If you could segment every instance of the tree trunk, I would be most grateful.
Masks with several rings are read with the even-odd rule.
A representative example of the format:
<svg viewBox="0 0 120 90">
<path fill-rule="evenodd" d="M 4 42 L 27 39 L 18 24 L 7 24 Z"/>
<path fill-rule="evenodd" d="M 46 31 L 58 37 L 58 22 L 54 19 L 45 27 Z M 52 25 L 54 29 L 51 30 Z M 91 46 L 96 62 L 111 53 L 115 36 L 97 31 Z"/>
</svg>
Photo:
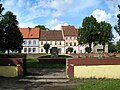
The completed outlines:
<svg viewBox="0 0 120 90">
<path fill-rule="evenodd" d="M 10 53 L 9 50 L 7 50 L 8 54 Z"/>
<path fill-rule="evenodd" d="M 103 44 L 103 52 L 105 52 L 105 44 Z"/>
<path fill-rule="evenodd" d="M 91 54 L 91 43 L 89 43 L 90 52 Z"/>
</svg>

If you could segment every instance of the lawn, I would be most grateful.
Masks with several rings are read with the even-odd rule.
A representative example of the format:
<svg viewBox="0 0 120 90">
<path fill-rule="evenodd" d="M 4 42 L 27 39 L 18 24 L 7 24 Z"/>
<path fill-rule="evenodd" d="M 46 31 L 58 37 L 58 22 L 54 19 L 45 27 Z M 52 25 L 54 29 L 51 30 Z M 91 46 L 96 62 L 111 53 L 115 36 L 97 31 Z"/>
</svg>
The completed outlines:
<svg viewBox="0 0 120 90">
<path fill-rule="evenodd" d="M 77 82 L 77 80 L 80 81 L 80 85 L 76 86 L 74 90 L 120 90 L 120 79 L 79 79 L 81 80 L 76 79 Z"/>
<path fill-rule="evenodd" d="M 48 64 L 43 63 L 41 64 L 37 59 L 33 59 L 29 58 L 31 59 L 27 59 L 27 68 L 65 68 L 66 66 L 66 64 L 56 64 L 46 63 Z"/>
</svg>

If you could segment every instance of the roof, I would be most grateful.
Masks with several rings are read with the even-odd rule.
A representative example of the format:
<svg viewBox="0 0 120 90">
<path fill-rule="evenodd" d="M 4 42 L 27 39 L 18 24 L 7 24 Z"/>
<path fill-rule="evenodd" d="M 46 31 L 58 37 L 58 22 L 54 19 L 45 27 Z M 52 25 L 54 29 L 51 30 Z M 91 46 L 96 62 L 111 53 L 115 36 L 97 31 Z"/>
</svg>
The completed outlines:
<svg viewBox="0 0 120 90">
<path fill-rule="evenodd" d="M 65 40 L 63 38 L 62 31 L 60 30 L 41 30 L 40 36 L 40 40 L 50 41 L 54 40 L 52 41 L 61 40 Z"/>
<path fill-rule="evenodd" d="M 31 39 L 36 38 L 34 39 L 39 38 L 40 29 L 38 28 L 20 28 L 20 32 L 22 33 L 23 37 L 23 38 L 27 38 Z"/>
<path fill-rule="evenodd" d="M 64 36 L 78 36 L 78 31 L 77 33 L 78 30 L 73 26 L 62 26 L 62 31 L 63 29 Z"/>
</svg>

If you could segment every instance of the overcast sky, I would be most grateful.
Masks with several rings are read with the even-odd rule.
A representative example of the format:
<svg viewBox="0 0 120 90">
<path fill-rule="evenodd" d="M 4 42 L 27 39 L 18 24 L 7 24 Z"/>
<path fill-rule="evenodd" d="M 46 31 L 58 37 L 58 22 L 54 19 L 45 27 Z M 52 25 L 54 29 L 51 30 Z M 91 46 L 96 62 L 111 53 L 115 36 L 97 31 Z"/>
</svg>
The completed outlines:
<svg viewBox="0 0 120 90">
<path fill-rule="evenodd" d="M 117 6 L 120 4 L 120 0 L 1 0 L 1 2 L 3 5 L 5 9 L 3 13 L 4 13 L 7 11 L 12 11 L 16 16 L 17 14 L 17 19 L 19 22 L 19 26 L 22 27 L 33 27 L 36 25 L 41 24 L 39 25 L 44 25 L 48 28 L 51 29 L 55 29 L 59 30 L 61 29 L 61 25 L 73 25 L 77 28 L 81 27 L 83 19 L 87 16 L 93 15 L 97 20 L 98 22 L 103 21 L 109 22 L 113 27 L 116 23 L 117 25 L 117 14 L 120 13 Z M 114 36 L 116 37 L 115 41 L 117 41 L 119 38 L 117 34 L 116 35 L 115 30 L 113 30 Z"/>
</svg>

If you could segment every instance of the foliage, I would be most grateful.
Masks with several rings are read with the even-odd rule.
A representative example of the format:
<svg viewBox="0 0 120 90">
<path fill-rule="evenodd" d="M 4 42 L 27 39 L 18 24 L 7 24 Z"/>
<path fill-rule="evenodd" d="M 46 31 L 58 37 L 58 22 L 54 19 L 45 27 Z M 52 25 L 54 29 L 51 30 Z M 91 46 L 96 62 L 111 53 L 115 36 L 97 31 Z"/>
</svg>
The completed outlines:
<svg viewBox="0 0 120 90">
<path fill-rule="evenodd" d="M 47 54 L 50 47 L 50 44 L 49 43 L 45 43 L 47 44 L 43 44 L 45 45 L 43 46 L 46 52 Z"/>
<path fill-rule="evenodd" d="M 86 52 L 90 53 L 91 51 L 89 47 L 86 47 L 85 50 Z"/>
<path fill-rule="evenodd" d="M 43 25 L 38 25 L 34 27 L 36 28 L 40 28 L 40 30 L 47 30 L 49 28 L 47 28 Z"/>
<path fill-rule="evenodd" d="M 5 49 L 6 51 L 7 49 L 9 54 L 9 50 L 16 51 L 19 51 L 23 48 L 21 48 L 23 41 L 23 37 L 20 31 L 19 30 L 18 25 L 18 21 L 16 20 L 16 16 L 11 12 L 9 11 L 4 14 L 2 19 L 0 23 L 1 23 L 2 27 L 2 29 L 1 29 L 3 32 L 2 41 L 1 45 L 1 49 L 5 51 Z"/>
<path fill-rule="evenodd" d="M 80 35 L 78 36 L 78 40 L 79 44 L 89 44 L 89 47 L 91 51 L 91 46 L 93 42 L 95 45 L 97 35 L 96 35 L 98 31 L 97 27 L 98 29 L 98 23 L 96 19 L 97 18 L 95 18 L 92 16 L 88 17 L 86 17 L 84 18 L 82 23 L 82 27 L 79 31 Z"/>
<path fill-rule="evenodd" d="M 120 90 L 120 80 L 118 79 L 80 79 L 79 81 L 81 82 L 80 85 L 74 87 L 76 88 L 73 90 Z M 78 82 L 78 79 L 77 80 Z"/>
<path fill-rule="evenodd" d="M 118 20 L 118 24 L 114 27 L 117 33 L 120 35 L 120 14 L 117 15 Z M 119 11 L 120 9 L 120 5 L 118 5 Z"/>
<path fill-rule="evenodd" d="M 116 46 L 111 42 L 109 42 L 108 47 L 108 52 L 111 53 L 116 52 Z"/>
<path fill-rule="evenodd" d="M 73 52 L 73 48 L 72 47 L 68 47 L 67 50 L 68 52 L 72 53 Z"/>
<path fill-rule="evenodd" d="M 107 44 L 112 40 L 113 36 L 112 32 L 112 28 L 111 24 L 104 21 L 101 21 L 99 24 L 98 30 L 99 28 L 98 40 L 99 44 L 102 44 L 103 46 L 103 53 L 105 50 L 105 44 Z"/>
<path fill-rule="evenodd" d="M 116 47 L 117 52 L 120 52 L 120 40 L 119 40 L 116 45 L 115 47 Z"/>
</svg>

